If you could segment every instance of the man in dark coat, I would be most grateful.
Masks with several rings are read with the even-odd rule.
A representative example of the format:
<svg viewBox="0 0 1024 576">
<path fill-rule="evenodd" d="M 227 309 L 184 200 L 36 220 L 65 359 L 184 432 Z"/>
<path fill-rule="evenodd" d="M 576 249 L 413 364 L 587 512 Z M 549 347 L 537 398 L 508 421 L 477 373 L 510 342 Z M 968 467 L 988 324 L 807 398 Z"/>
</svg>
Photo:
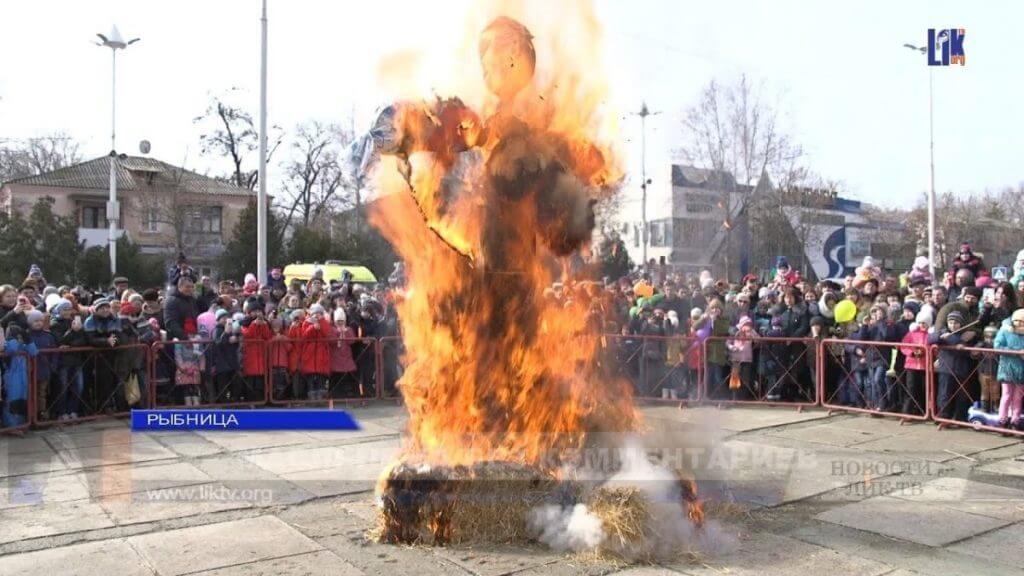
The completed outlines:
<svg viewBox="0 0 1024 576">
<path fill-rule="evenodd" d="M 186 340 L 192 334 L 197 333 L 198 306 L 194 293 L 196 288 L 193 281 L 189 276 L 185 275 L 179 278 L 175 287 L 170 290 L 164 306 L 164 327 L 167 333 L 168 339 Z"/>
</svg>

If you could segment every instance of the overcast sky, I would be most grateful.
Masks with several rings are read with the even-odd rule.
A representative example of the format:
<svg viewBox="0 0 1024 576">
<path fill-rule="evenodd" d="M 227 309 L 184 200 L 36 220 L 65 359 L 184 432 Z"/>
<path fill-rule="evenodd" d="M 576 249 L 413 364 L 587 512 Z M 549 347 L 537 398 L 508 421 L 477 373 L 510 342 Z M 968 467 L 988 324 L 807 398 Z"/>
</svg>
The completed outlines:
<svg viewBox="0 0 1024 576">
<path fill-rule="evenodd" d="M 923 56 L 901 47 L 903 43 L 925 44 L 927 28 L 965 27 L 967 67 L 934 68 L 935 100 L 936 177 L 938 190 L 968 191 L 1016 185 L 1024 180 L 1023 44 L 1014 38 L 1024 16 L 1024 2 L 874 1 L 847 3 L 802 1 L 688 2 L 668 0 L 599 0 L 597 7 L 604 34 L 605 71 L 613 89 L 608 102 L 621 115 L 620 134 L 632 170 L 639 167 L 639 122 L 627 114 L 644 100 L 662 115 L 649 118 L 648 167 L 656 200 L 666 194 L 672 152 L 681 138 L 679 115 L 711 78 L 729 83 L 745 72 L 780 106 L 787 128 L 807 150 L 811 166 L 825 177 L 842 181 L 851 197 L 880 204 L 911 202 L 928 184 L 928 69 Z M 118 57 L 118 148 L 136 154 L 139 139 L 153 141 L 152 156 L 204 172 L 227 170 L 200 156 L 194 118 L 203 112 L 211 94 L 239 87 L 240 102 L 257 111 L 259 70 L 259 1 L 247 0 L 153 2 L 140 0 L 6 2 L 0 41 L 0 138 L 26 138 L 62 129 L 83 142 L 86 158 L 109 151 L 110 52 L 94 45 L 96 31 L 106 33 L 116 21 L 124 36 L 143 39 Z M 451 48 L 453 38 L 464 38 L 471 0 L 270 1 L 270 122 L 288 127 L 308 117 L 348 123 L 354 112 L 357 129 L 366 125 L 376 107 L 388 96 L 377 81 L 380 60 L 397 52 L 424 53 Z"/>
</svg>

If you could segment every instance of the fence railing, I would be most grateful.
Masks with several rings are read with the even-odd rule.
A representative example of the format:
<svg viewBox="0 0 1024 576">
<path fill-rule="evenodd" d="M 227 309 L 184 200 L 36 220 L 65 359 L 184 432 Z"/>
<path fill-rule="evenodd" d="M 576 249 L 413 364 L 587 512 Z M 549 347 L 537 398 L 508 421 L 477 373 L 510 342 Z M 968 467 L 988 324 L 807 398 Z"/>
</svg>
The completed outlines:
<svg viewBox="0 0 1024 576">
<path fill-rule="evenodd" d="M 637 399 L 647 402 L 734 404 L 807 407 L 820 406 L 832 411 L 867 413 L 904 420 L 931 420 L 942 426 L 962 426 L 1007 434 L 1024 435 L 1002 424 L 1020 420 L 1024 384 L 1001 385 L 998 378 L 1001 362 L 1024 362 L 1024 352 L 854 340 L 795 338 L 602 335 L 596 352 L 602 375 L 629 381 Z M 251 406 L 359 402 L 401 395 L 396 384 L 402 376 L 403 343 L 400 337 L 297 339 L 278 337 L 271 340 L 211 339 L 124 345 L 111 348 L 57 348 L 0 352 L 2 383 L 0 433 L 18 433 L 29 427 L 58 425 L 127 414 L 130 408 Z"/>
</svg>

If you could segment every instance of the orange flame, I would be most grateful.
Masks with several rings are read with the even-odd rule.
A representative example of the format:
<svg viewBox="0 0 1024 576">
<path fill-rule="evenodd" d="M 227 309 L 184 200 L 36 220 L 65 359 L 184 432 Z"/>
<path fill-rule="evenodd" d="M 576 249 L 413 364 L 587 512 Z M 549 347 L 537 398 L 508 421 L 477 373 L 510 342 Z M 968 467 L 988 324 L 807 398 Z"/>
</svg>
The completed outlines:
<svg viewBox="0 0 1024 576">
<path fill-rule="evenodd" d="M 401 102 L 396 106 L 392 126 L 395 136 L 386 153 L 392 156 L 377 173 L 383 195 L 370 216 L 406 264 L 407 291 L 397 304 L 406 348 L 406 371 L 399 382 L 410 416 L 405 458 L 452 465 L 497 459 L 530 464 L 555 464 L 583 446 L 589 432 L 636 429 L 640 422 L 627 385 L 602 375 L 596 364 L 600 341 L 587 335 L 587 302 L 575 301 L 565 307 L 544 294 L 556 277 L 559 259 L 586 248 L 594 225 L 593 202 L 610 192 L 623 175 L 611 146 L 600 139 L 608 132 L 602 105 L 601 78 L 592 78 L 589 60 L 568 58 L 555 37 L 536 48 L 530 30 L 517 20 L 499 16 L 480 32 L 477 53 L 483 72 L 473 71 L 476 84 L 466 94 L 490 94 L 472 106 L 456 98 Z M 588 38 L 596 38 L 596 19 L 585 5 L 569 30 L 586 29 Z"/>
</svg>

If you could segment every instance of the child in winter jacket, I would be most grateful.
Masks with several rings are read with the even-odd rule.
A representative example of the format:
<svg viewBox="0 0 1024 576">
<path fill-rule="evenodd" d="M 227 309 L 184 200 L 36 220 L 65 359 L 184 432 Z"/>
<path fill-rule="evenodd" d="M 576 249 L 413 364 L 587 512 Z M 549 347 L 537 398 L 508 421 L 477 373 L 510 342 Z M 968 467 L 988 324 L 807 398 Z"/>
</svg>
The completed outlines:
<svg viewBox="0 0 1024 576">
<path fill-rule="evenodd" d="M 283 320 L 279 317 L 275 317 L 270 320 L 270 328 L 271 334 L 269 346 L 269 367 L 271 371 L 272 400 L 281 400 L 290 396 L 289 383 L 289 375 L 290 355 L 292 344 L 286 337 Z"/>
<path fill-rule="evenodd" d="M 981 409 L 987 413 L 999 410 L 1000 400 L 1000 384 L 998 378 L 999 355 L 994 352 L 981 352 L 971 355 L 978 359 L 978 377 L 980 388 Z M 983 340 L 977 347 L 990 350 L 994 349 L 994 340 L 999 330 L 997 326 L 986 326 L 983 332 Z"/>
<path fill-rule="evenodd" d="M 1021 404 L 1024 399 L 1024 356 L 1007 354 L 1000 359 L 998 371 L 998 378 L 1002 385 L 1002 393 L 999 410 L 999 424 L 1004 427 L 1011 425 L 1018 430 L 1024 429 L 1024 424 L 1021 419 Z M 1024 350 L 1024 309 L 1018 309 L 1005 321 L 997 334 L 994 343 L 994 349 L 1020 352 Z"/>
<path fill-rule="evenodd" d="M 737 324 L 736 339 L 728 340 L 726 344 L 733 372 L 738 376 L 740 383 L 740 390 L 733 389 L 732 399 L 736 399 L 737 395 L 744 396 L 752 391 L 753 339 L 757 337 L 753 322 L 749 316 L 742 316 Z"/>
<path fill-rule="evenodd" d="M 299 371 L 304 381 L 308 400 L 324 400 L 327 396 L 327 379 L 330 373 L 330 349 L 329 340 L 332 334 L 332 328 L 322 305 L 315 304 L 309 308 L 309 314 L 301 328 L 302 347 L 299 362 Z"/>
<path fill-rule="evenodd" d="M 60 355 L 52 353 L 48 354 L 44 353 L 37 358 L 35 374 L 36 394 L 36 413 L 39 421 L 47 420 L 49 416 L 49 406 L 47 402 L 50 397 L 51 378 L 55 377 L 59 369 Z M 29 327 L 29 338 L 35 345 L 38 351 L 54 350 L 58 345 L 57 339 L 46 327 L 43 313 L 37 310 L 32 310 L 26 314 Z"/>
<path fill-rule="evenodd" d="M 931 334 L 929 338 L 929 345 L 939 345 L 937 365 L 938 384 L 936 394 L 936 411 L 942 418 L 956 418 L 962 420 L 966 419 L 966 412 L 971 402 L 964 387 L 971 370 L 970 354 L 966 351 L 963 337 L 960 331 L 963 327 L 963 315 L 955 309 L 946 316 L 946 327 Z"/>
<path fill-rule="evenodd" d="M 338 307 L 333 314 L 334 324 L 330 333 L 333 340 L 331 344 L 331 380 L 330 387 L 333 392 L 332 397 L 353 397 L 359 395 L 358 381 L 356 377 L 357 366 L 354 360 L 352 351 L 353 329 L 347 325 L 347 318 L 344 310 Z"/>
<path fill-rule="evenodd" d="M 176 369 L 175 384 L 181 388 L 184 406 L 200 406 L 200 386 L 206 361 L 204 347 L 199 341 L 200 336 L 196 334 L 191 336 L 189 342 L 179 342 L 174 345 L 174 352 Z"/>
<path fill-rule="evenodd" d="M 852 350 L 852 366 L 861 396 L 868 409 L 882 410 L 887 393 L 886 373 L 889 366 L 890 353 L 888 348 L 870 344 L 874 342 L 885 342 L 890 340 L 891 326 L 887 323 L 888 311 L 884 306 L 876 305 L 871 308 L 868 319 L 857 332 L 850 336 L 850 340 L 858 340 L 866 343 L 848 345 Z"/>
<path fill-rule="evenodd" d="M 904 346 L 900 346 L 900 352 L 905 358 L 904 364 L 907 394 L 902 405 L 902 413 L 911 414 L 923 415 L 925 411 L 925 372 L 928 367 L 926 363 L 927 356 L 926 351 L 929 336 L 928 331 L 932 324 L 931 315 L 927 310 L 918 313 L 910 330 L 902 339 Z"/>
<path fill-rule="evenodd" d="M 218 401 L 222 402 L 230 398 L 234 402 L 246 400 L 248 395 L 244 393 L 241 379 L 238 377 L 240 340 L 239 335 L 235 333 L 230 314 L 225 310 L 219 310 L 216 315 L 216 323 L 213 339 L 213 366 L 215 389 Z"/>
<path fill-rule="evenodd" d="M 28 370 L 29 358 L 36 356 L 38 352 L 36 347 L 22 327 L 14 322 L 8 325 L 4 350 L 3 390 L 1 396 L 3 400 L 2 419 L 3 427 L 14 427 L 24 425 L 28 418 Z"/>
<path fill-rule="evenodd" d="M 254 398 L 260 398 L 263 394 L 267 369 L 267 343 L 271 337 L 270 327 L 265 320 L 263 308 L 259 306 L 255 298 L 251 298 L 245 303 L 246 317 L 242 322 L 241 328 L 242 340 L 242 370 L 248 395 Z"/>
</svg>

